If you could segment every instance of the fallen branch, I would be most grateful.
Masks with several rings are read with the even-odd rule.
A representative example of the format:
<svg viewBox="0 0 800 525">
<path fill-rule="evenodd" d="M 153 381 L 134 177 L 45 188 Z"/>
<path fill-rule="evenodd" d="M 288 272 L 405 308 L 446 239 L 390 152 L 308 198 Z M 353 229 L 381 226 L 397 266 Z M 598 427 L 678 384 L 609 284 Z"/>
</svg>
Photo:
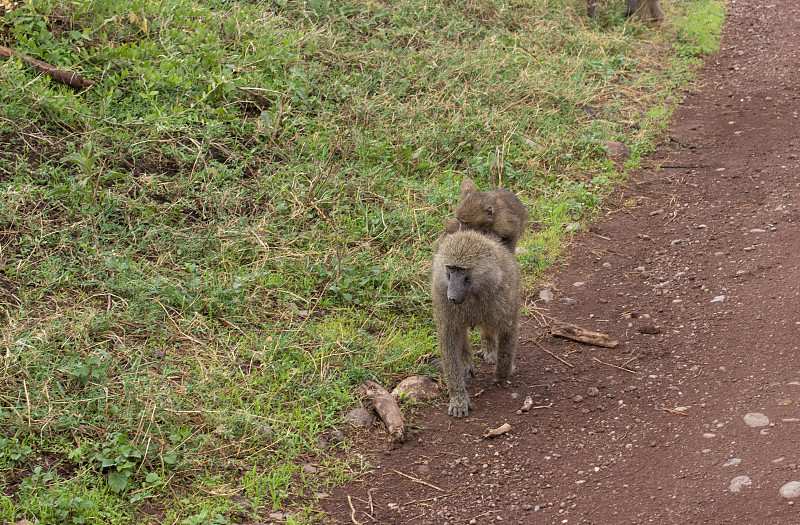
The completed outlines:
<svg viewBox="0 0 800 525">
<path fill-rule="evenodd" d="M 78 73 L 58 68 L 29 56 L 1 45 L 0 46 L 0 57 L 10 58 L 17 57 L 28 64 L 35 70 L 48 76 L 57 82 L 62 83 L 77 88 L 87 88 L 94 87 L 95 83 L 85 79 Z"/>
<path fill-rule="evenodd" d="M 383 421 L 390 436 L 394 441 L 400 443 L 404 441 L 405 437 L 405 428 L 402 412 L 394 399 L 389 392 L 376 382 L 372 380 L 368 380 L 363 383 L 359 389 L 360 393 L 368 398 L 381 419 Z"/>
<path fill-rule="evenodd" d="M 564 323 L 558 323 L 549 328 L 552 335 L 561 337 L 587 344 L 609 348 L 614 348 L 618 345 L 618 341 L 611 339 L 608 335 L 598 332 L 591 331 L 572 325 Z"/>
</svg>

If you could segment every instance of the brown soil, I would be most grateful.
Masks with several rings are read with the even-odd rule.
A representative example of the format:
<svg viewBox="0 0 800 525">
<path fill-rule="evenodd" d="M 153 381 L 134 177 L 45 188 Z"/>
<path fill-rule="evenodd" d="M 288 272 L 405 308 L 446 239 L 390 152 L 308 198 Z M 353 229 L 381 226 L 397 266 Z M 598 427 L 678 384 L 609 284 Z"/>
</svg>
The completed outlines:
<svg viewBox="0 0 800 525">
<path fill-rule="evenodd" d="M 374 438 L 365 456 L 375 469 L 363 479 L 337 489 L 321 503 L 332 523 L 535 523 L 628 524 L 729 523 L 800 524 L 800 504 L 778 494 L 784 483 L 800 480 L 800 292 L 798 212 L 800 153 L 800 6 L 789 0 L 732 0 L 721 52 L 706 62 L 701 89 L 687 96 L 673 117 L 668 142 L 648 161 L 663 168 L 640 170 L 609 202 L 606 218 L 575 240 L 566 265 L 553 278 L 554 302 L 538 301 L 539 288 L 529 291 L 535 314 L 524 322 L 518 353 L 518 368 L 509 385 L 494 385 L 489 367 L 478 365 L 478 378 L 468 385 L 475 409 L 464 421 L 446 416 L 446 403 L 424 409 L 414 418 L 419 430 L 405 445 L 394 449 Z M 593 347 L 542 335 L 553 319 L 604 332 L 621 341 L 616 350 Z M 749 426 L 743 416 L 758 412 L 770 418 L 766 427 Z M 482 439 L 487 430 L 509 422 L 512 431 L 494 439 Z M 528 394 L 540 408 L 516 414 Z M 570 368 L 543 351 L 533 340 L 574 366 Z"/>
</svg>

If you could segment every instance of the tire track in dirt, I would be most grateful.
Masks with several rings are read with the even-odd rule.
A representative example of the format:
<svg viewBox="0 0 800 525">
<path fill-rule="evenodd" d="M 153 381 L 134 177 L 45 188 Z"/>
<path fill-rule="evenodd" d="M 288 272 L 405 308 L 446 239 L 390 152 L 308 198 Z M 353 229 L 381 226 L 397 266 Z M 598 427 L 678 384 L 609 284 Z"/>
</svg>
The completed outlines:
<svg viewBox="0 0 800 525">
<path fill-rule="evenodd" d="M 424 409 L 413 418 L 418 428 L 409 443 L 392 451 L 373 438 L 361 443 L 376 471 L 359 481 L 337 489 L 320 503 L 333 523 L 633 523 L 800 524 L 800 501 L 781 496 L 781 487 L 800 478 L 800 236 L 796 225 L 800 215 L 800 6 L 790 1 L 732 0 L 721 51 L 704 65 L 702 89 L 688 95 L 673 116 L 668 140 L 648 162 L 670 168 L 641 170 L 607 202 L 608 217 L 575 239 L 567 265 L 548 283 L 556 298 L 548 304 L 538 299 L 539 288 L 529 292 L 536 313 L 523 324 L 517 371 L 508 385 L 493 385 L 489 368 L 478 365 L 478 378 L 468 385 L 476 408 L 465 421 L 446 417 L 446 403 Z M 552 318 L 607 333 L 622 342 L 617 349 L 602 349 L 542 336 Z M 486 430 L 508 422 L 513 431 L 492 441 L 481 438 Z M 547 408 L 516 414 L 526 395 Z M 569 361 L 571 368 L 547 355 L 532 340 Z M 758 417 L 747 414 L 762 414 L 770 422 L 760 427 Z"/>
</svg>

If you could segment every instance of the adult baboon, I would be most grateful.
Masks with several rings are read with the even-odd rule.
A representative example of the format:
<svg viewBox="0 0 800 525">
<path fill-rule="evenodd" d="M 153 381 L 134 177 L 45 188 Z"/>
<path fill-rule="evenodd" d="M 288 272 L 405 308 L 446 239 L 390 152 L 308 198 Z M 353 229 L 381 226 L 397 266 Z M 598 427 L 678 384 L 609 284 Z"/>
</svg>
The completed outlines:
<svg viewBox="0 0 800 525">
<path fill-rule="evenodd" d="M 449 415 L 460 418 L 467 416 L 471 405 L 465 385 L 465 376 L 473 370 L 472 349 L 468 339 L 468 330 L 475 326 L 480 332 L 481 350 L 487 362 L 495 363 L 495 376 L 501 381 L 513 373 L 521 305 L 521 274 L 515 258 L 495 237 L 470 230 L 462 230 L 443 237 L 440 241 L 431 266 L 431 294 L 444 376 L 450 394 Z"/>
<path fill-rule="evenodd" d="M 477 187 L 472 179 L 467 178 L 462 181 L 461 188 L 461 200 L 455 210 L 455 219 L 447 222 L 445 234 L 456 225 L 455 220 L 458 220 L 458 230 L 474 230 L 484 234 L 495 234 L 513 255 L 519 239 L 527 226 L 528 220 L 528 214 L 524 206 L 517 196 L 511 191 L 504 189 L 491 190 L 487 192 L 477 192 Z"/>
<path fill-rule="evenodd" d="M 660 0 L 627 0 L 626 7 L 626 16 L 633 17 L 640 21 L 651 22 L 660 22 L 664 20 L 665 15 L 660 5 Z M 590 18 L 593 18 L 595 14 L 595 8 L 600 0 L 587 0 L 587 13 Z"/>
</svg>

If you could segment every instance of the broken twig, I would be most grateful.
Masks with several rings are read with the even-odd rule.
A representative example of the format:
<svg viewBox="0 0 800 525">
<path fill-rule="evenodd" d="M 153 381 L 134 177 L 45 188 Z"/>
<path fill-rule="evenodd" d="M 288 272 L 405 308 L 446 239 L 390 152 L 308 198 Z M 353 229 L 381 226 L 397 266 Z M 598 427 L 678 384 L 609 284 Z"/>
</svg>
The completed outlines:
<svg viewBox="0 0 800 525">
<path fill-rule="evenodd" d="M 30 66 L 35 70 L 48 76 L 55 81 L 77 88 L 86 88 L 95 87 L 95 83 L 85 79 L 76 72 L 61 69 L 49 64 L 1 45 L 0 46 L 0 57 L 7 57 L 5 58 L 17 57 Z"/>
<path fill-rule="evenodd" d="M 349 507 L 350 505 L 351 513 L 351 520 L 354 525 L 363 525 L 358 521 L 356 520 L 355 515 L 355 510 L 351 500 L 351 496 L 349 495 L 347 496 Z"/>
<path fill-rule="evenodd" d="M 359 392 L 370 400 L 375 410 L 383 421 L 390 436 L 395 442 L 400 443 L 405 440 L 405 426 L 402 412 L 394 399 L 389 392 L 376 382 L 372 380 L 366 380 L 359 389 Z"/>
<path fill-rule="evenodd" d="M 446 492 L 446 491 L 434 485 L 419 479 L 415 477 L 393 469 L 395 473 L 396 473 L 409 479 L 416 483 L 422 484 L 430 487 L 441 492 Z"/>
<path fill-rule="evenodd" d="M 552 326 L 550 330 L 552 335 L 576 341 L 587 344 L 609 348 L 614 348 L 618 345 L 618 341 L 611 339 L 608 335 L 598 332 L 591 331 L 572 325 L 564 323 L 559 323 Z"/>
<path fill-rule="evenodd" d="M 491 438 L 499 436 L 506 433 L 512 429 L 511 424 L 505 423 L 499 427 L 495 429 L 490 430 L 482 437 L 487 438 Z"/>
<path fill-rule="evenodd" d="M 604 365 L 612 367 L 630 373 L 635 374 L 636 372 L 632 370 L 625 368 L 609 363 L 600 360 L 595 357 L 593 357 L 594 360 Z"/>
<path fill-rule="evenodd" d="M 558 360 L 564 364 L 571 368 L 574 368 L 574 366 L 557 355 L 553 353 L 545 348 L 537 341 L 533 339 L 530 340 L 539 347 L 539 348 L 552 357 Z"/>
</svg>

